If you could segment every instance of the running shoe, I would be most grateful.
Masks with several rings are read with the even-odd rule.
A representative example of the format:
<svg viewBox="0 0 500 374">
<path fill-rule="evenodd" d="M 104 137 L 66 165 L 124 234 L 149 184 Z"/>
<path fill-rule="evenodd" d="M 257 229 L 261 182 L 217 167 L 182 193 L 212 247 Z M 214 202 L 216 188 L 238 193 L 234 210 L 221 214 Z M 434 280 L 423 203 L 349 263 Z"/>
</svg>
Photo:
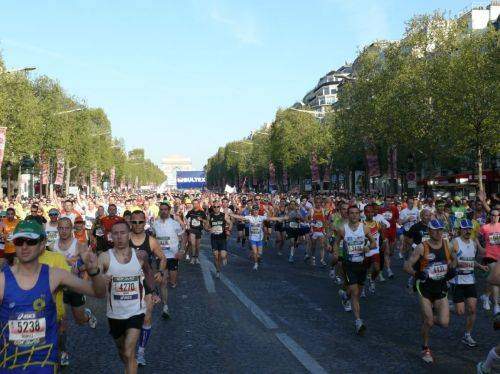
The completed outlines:
<svg viewBox="0 0 500 374">
<path fill-rule="evenodd" d="M 484 362 L 479 362 L 476 367 L 477 370 L 477 374 L 489 374 L 492 372 L 484 367 Z"/>
<path fill-rule="evenodd" d="M 359 335 L 363 335 L 366 330 L 366 327 L 361 319 L 359 319 L 355 321 L 356 334 L 357 333 Z"/>
<path fill-rule="evenodd" d="M 304 257 L 304 262 L 306 262 L 307 264 L 307 262 L 310 258 L 310 257 L 307 253 Z"/>
<path fill-rule="evenodd" d="M 375 280 L 374 282 L 371 278 L 369 281 L 369 290 L 371 293 L 375 293 L 376 286 L 375 285 Z"/>
<path fill-rule="evenodd" d="M 462 340 L 461 340 L 463 344 L 467 345 L 469 347 L 475 347 L 477 346 L 477 342 L 472 338 L 470 334 L 468 336 L 467 334 L 463 336 Z"/>
<path fill-rule="evenodd" d="M 143 367 L 146 366 L 145 353 L 143 350 L 138 350 L 136 357 L 137 363 L 139 367 Z"/>
<path fill-rule="evenodd" d="M 482 295 L 481 298 L 481 300 L 483 304 L 483 309 L 488 311 L 491 310 L 491 303 L 488 296 L 486 295 Z"/>
<path fill-rule="evenodd" d="M 393 269 L 388 268 L 390 269 L 387 269 L 387 275 L 389 279 L 393 279 L 394 278 L 394 274 L 392 270 Z"/>
<path fill-rule="evenodd" d="M 381 282 L 385 282 L 385 279 L 381 271 L 378 276 L 378 280 Z"/>
<path fill-rule="evenodd" d="M 500 313 L 500 306 L 497 304 L 495 304 L 493 308 L 493 315 L 495 316 Z"/>
<path fill-rule="evenodd" d="M 85 314 L 87 315 L 89 319 L 88 322 L 89 326 L 93 329 L 95 329 L 97 325 L 97 318 L 93 315 L 92 311 L 88 308 L 85 309 Z"/>
<path fill-rule="evenodd" d="M 433 357 L 430 349 L 429 348 L 425 348 L 421 353 L 422 360 L 427 363 L 431 364 L 434 362 L 434 358 Z"/>
<path fill-rule="evenodd" d="M 289 263 L 293 263 L 294 261 L 294 257 L 291 253 L 288 260 Z"/>
<path fill-rule="evenodd" d="M 254 271 L 258 270 L 258 263 L 254 263 L 253 269 Z"/>
<path fill-rule="evenodd" d="M 220 277 L 220 271 L 216 271 L 216 274 L 215 275 L 218 280 Z"/>
<path fill-rule="evenodd" d="M 336 277 L 336 273 L 334 268 L 332 268 L 329 272 L 329 277 L 333 279 L 337 278 Z"/>
<path fill-rule="evenodd" d="M 67 352 L 63 351 L 61 352 L 60 361 L 60 365 L 63 366 L 69 366 L 69 354 Z"/>
<path fill-rule="evenodd" d="M 323 259 L 321 259 L 320 262 L 323 267 L 327 266 L 327 264 L 325 260 Z"/>
<path fill-rule="evenodd" d="M 167 305 L 164 305 L 162 312 L 162 318 L 167 319 L 167 320 L 171 318 L 170 315 L 169 310 Z"/>
</svg>

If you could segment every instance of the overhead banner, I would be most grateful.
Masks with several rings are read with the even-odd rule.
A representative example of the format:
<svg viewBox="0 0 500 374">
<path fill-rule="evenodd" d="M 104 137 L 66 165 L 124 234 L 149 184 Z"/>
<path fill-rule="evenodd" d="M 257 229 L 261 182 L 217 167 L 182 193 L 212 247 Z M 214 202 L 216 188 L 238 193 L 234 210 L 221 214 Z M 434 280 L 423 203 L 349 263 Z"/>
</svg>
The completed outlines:
<svg viewBox="0 0 500 374">
<path fill-rule="evenodd" d="M 57 149 L 56 151 L 57 165 L 57 169 L 56 178 L 54 184 L 57 185 L 61 185 L 63 184 L 64 174 L 64 166 L 65 168 L 64 159 L 64 151 L 61 149 Z"/>
<path fill-rule="evenodd" d="M 397 179 L 398 174 L 397 171 L 397 149 L 395 145 L 394 145 L 390 147 L 389 146 L 387 154 L 388 170 L 388 178 L 393 179 Z"/>
<path fill-rule="evenodd" d="M 275 179 L 276 175 L 276 172 L 275 167 L 272 161 L 270 161 L 269 164 L 269 182 L 270 186 L 274 186 L 276 183 Z"/>
<path fill-rule="evenodd" d="M 41 184 L 44 185 L 48 184 L 49 164 L 47 155 L 45 151 L 42 151 L 40 155 L 40 174 Z"/>
<path fill-rule="evenodd" d="M 311 161 L 310 166 L 311 168 L 312 182 L 317 183 L 321 182 L 320 181 L 320 177 L 318 165 L 317 161 L 317 157 L 316 152 L 313 151 L 311 157 Z"/>
<path fill-rule="evenodd" d="M 90 180 L 91 182 L 91 188 L 93 188 L 97 187 L 97 170 L 95 169 L 94 168 L 91 172 Z"/>
<path fill-rule="evenodd" d="M 1 168 L 4 156 L 5 145 L 6 141 L 6 133 L 7 127 L 0 127 L 0 170 Z"/>
<path fill-rule="evenodd" d="M 371 177 L 379 177 L 380 175 L 380 171 L 377 153 L 368 151 L 366 153 L 366 157 L 368 169 L 368 176 Z"/>
<path fill-rule="evenodd" d="M 282 177 L 283 181 L 281 182 L 283 182 L 283 186 L 288 186 L 288 174 L 286 169 L 284 169 L 283 172 Z"/>
<path fill-rule="evenodd" d="M 177 189 L 201 189 L 205 187 L 206 183 L 205 171 L 176 171 L 176 179 Z"/>
<path fill-rule="evenodd" d="M 115 187 L 115 167 L 112 167 L 110 171 L 110 187 L 113 188 Z"/>
</svg>

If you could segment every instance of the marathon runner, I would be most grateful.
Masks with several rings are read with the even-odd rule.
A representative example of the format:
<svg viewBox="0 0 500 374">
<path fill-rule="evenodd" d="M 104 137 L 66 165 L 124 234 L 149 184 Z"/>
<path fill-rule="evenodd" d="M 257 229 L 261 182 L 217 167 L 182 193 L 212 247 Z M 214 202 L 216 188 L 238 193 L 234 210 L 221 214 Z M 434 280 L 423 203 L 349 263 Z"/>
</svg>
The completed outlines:
<svg viewBox="0 0 500 374">
<path fill-rule="evenodd" d="M 476 260 L 476 257 L 479 252 L 484 252 L 477 240 L 471 240 L 471 233 L 473 226 L 470 220 L 465 219 L 460 221 L 460 236 L 453 239 L 451 243 L 451 253 L 457 262 L 457 276 L 450 281 L 453 300 L 455 304 L 455 311 L 460 316 L 464 315 L 467 311 L 465 334 L 462 339 L 462 343 L 470 347 L 475 347 L 477 344 L 471 335 L 476 317 L 477 293 L 475 283 L 474 270 L 476 267 L 488 272 L 488 266 L 479 264 Z"/>
<path fill-rule="evenodd" d="M 434 359 L 429 346 L 429 334 L 433 325 L 436 324 L 444 328 L 448 327 L 450 317 L 449 312 L 449 306 L 447 298 L 447 281 L 453 278 L 456 274 L 456 261 L 452 261 L 452 259 L 447 241 L 442 239 L 442 234 L 444 227 L 443 223 L 438 220 L 431 220 L 428 225 L 429 233 L 429 240 L 424 241 L 416 247 L 411 255 L 404 265 L 404 270 L 416 279 L 416 287 L 419 295 L 420 309 L 423 317 L 422 332 L 422 336 L 423 342 L 421 356 L 423 361 L 427 363 L 433 363 Z M 418 262 L 418 271 L 413 268 Z M 437 312 L 435 317 L 433 311 Z"/>
<path fill-rule="evenodd" d="M 483 259 L 483 264 L 488 266 L 491 272 L 500 257 L 500 234 L 499 209 L 493 209 L 490 213 L 491 219 L 490 223 L 483 225 L 480 230 L 480 235 L 484 240 L 486 253 Z M 500 293 L 497 285 L 492 284 L 487 287 L 486 293 L 481 297 L 483 304 L 483 308 L 487 310 L 491 309 L 490 299 L 492 299 L 494 307 L 493 311 L 494 315 L 500 313 L 499 300 Z"/>
<path fill-rule="evenodd" d="M 64 286 L 77 293 L 100 298 L 104 297 L 106 292 L 106 286 L 104 278 L 100 275 L 95 255 L 89 252 L 84 253 L 83 260 L 90 277 L 90 282 L 81 279 L 71 274 L 67 271 L 39 263 L 39 256 L 46 246 L 44 228 L 35 221 L 21 221 L 14 230 L 12 238 L 15 248 L 18 261 L 13 267 L 6 266 L 0 276 L 0 323 L 1 329 L 0 350 L 4 353 L 0 361 L 0 371 L 6 372 L 34 374 L 57 373 L 59 364 L 57 311 L 55 301 L 57 291 Z"/>
<path fill-rule="evenodd" d="M 125 374 L 137 374 L 136 347 L 144 321 L 146 310 L 145 294 L 150 293 L 155 283 L 151 279 L 151 270 L 149 265 L 147 252 L 141 251 L 135 251 L 129 246 L 130 240 L 130 226 L 123 220 L 112 223 L 111 236 L 113 247 L 99 255 L 98 261 L 100 270 L 106 275 L 109 283 L 107 294 L 107 313 L 109 327 L 120 357 L 125 367 Z"/>
<path fill-rule="evenodd" d="M 199 199 L 193 199 L 193 208 L 187 212 L 186 218 L 188 227 L 189 240 L 191 251 L 191 264 L 199 264 L 199 259 L 198 259 L 200 247 L 201 239 L 202 235 L 203 223 L 207 218 L 206 214 L 201 205 Z"/>
<path fill-rule="evenodd" d="M 344 282 L 347 287 L 347 291 L 346 295 L 342 295 L 343 299 L 348 298 L 350 300 L 355 318 L 355 326 L 357 334 L 363 334 L 367 328 L 360 317 L 360 307 L 359 300 L 360 294 L 365 282 L 367 271 L 364 263 L 366 254 L 372 249 L 376 248 L 377 244 L 370 232 L 370 229 L 360 222 L 360 211 L 357 206 L 351 205 L 348 209 L 348 222 L 338 229 L 334 245 L 334 253 L 338 258 L 340 250 L 339 245 L 343 239 L 343 246 L 344 256 L 342 263 L 344 278 Z M 367 246 L 367 239 L 369 243 Z"/>
<path fill-rule="evenodd" d="M 220 279 L 221 266 L 227 259 L 227 236 L 231 234 L 232 223 L 229 217 L 230 209 L 225 213 L 221 211 L 221 203 L 214 201 L 211 207 L 213 208 L 213 213 L 210 214 L 208 219 L 205 223 L 205 229 L 210 232 L 211 240 L 211 245 L 214 257 L 214 262 L 216 270 L 216 277 Z"/>
<path fill-rule="evenodd" d="M 249 223 L 250 227 L 250 234 L 249 238 L 254 262 L 253 270 L 258 270 L 259 262 L 259 253 L 262 253 L 264 232 L 263 234 L 263 222 L 267 220 L 280 222 L 281 221 L 287 220 L 290 218 L 288 216 L 278 217 L 267 217 L 266 215 L 262 216 L 259 215 L 259 205 L 252 205 L 251 215 L 243 216 L 230 213 L 228 215 L 233 218 L 242 220 Z"/>
<path fill-rule="evenodd" d="M 160 293 L 163 305 L 162 316 L 165 320 L 170 318 L 168 303 L 168 283 L 169 281 L 173 289 L 177 286 L 177 274 L 179 263 L 179 259 L 183 257 L 185 251 L 181 250 L 179 253 L 179 244 L 182 240 L 182 236 L 184 232 L 179 222 L 172 218 L 171 213 L 171 208 L 169 204 L 165 202 L 160 202 L 159 218 L 154 221 L 152 228 L 166 259 L 167 273 L 163 274 L 162 281 L 160 285 Z"/>
<path fill-rule="evenodd" d="M 144 251 L 148 256 L 149 265 L 153 268 L 154 259 L 159 259 L 159 266 L 157 278 L 165 276 L 167 261 L 160 245 L 157 239 L 150 235 L 145 231 L 146 221 L 146 216 L 144 212 L 140 210 L 136 210 L 132 213 L 130 222 L 131 230 L 129 246 L 138 253 L 140 251 Z M 144 299 L 146 304 L 146 311 L 144 321 L 141 330 L 137 352 L 137 362 L 139 366 L 146 366 L 145 351 L 146 347 L 151 334 L 152 324 L 152 313 L 154 305 L 159 301 L 158 294 L 153 292 L 145 295 Z"/>
</svg>

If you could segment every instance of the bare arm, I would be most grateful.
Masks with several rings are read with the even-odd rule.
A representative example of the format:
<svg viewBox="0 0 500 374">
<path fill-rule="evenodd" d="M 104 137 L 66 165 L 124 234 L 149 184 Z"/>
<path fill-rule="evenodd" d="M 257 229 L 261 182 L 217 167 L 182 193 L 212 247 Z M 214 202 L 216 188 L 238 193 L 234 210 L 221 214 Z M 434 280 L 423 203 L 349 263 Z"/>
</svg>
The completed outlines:
<svg viewBox="0 0 500 374">
<path fill-rule="evenodd" d="M 410 257 L 404 264 L 404 271 L 413 276 L 415 276 L 416 273 L 413 267 L 417 262 L 423 254 L 423 244 L 419 244 L 412 253 Z"/>
<path fill-rule="evenodd" d="M 150 247 L 153 253 L 160 261 L 159 270 L 161 271 L 165 271 L 166 267 L 166 258 L 157 239 L 153 237 L 149 236 L 149 241 Z"/>
<path fill-rule="evenodd" d="M 99 298 L 103 298 L 106 294 L 106 281 L 99 268 L 98 267 L 98 260 L 94 253 L 87 253 L 84 257 L 84 262 L 91 278 L 90 282 L 77 277 L 70 273 L 64 270 L 56 268 L 50 268 L 51 288 L 53 291 L 60 286 L 65 286 L 78 293 Z M 93 276 L 90 274 L 97 274 Z"/>
<path fill-rule="evenodd" d="M 495 266 L 491 272 L 487 280 L 490 284 L 498 286 L 500 286 L 500 262 L 497 262 Z"/>
<path fill-rule="evenodd" d="M 246 221 L 246 218 L 243 216 L 232 213 L 228 213 L 229 216 L 238 220 L 241 220 Z"/>
</svg>

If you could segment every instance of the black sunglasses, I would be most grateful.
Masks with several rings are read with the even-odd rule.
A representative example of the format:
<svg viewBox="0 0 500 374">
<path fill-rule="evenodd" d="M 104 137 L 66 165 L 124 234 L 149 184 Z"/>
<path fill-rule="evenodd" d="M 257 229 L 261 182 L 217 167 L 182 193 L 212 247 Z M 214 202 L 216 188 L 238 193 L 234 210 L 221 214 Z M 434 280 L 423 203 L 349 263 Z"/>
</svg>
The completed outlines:
<svg viewBox="0 0 500 374">
<path fill-rule="evenodd" d="M 133 224 L 140 225 L 140 224 L 144 224 L 146 222 L 144 221 L 130 221 L 132 225 Z"/>
<path fill-rule="evenodd" d="M 33 246 L 38 244 L 41 241 L 38 239 L 25 238 L 23 237 L 19 237 L 12 240 L 15 246 L 21 246 L 25 243 L 29 246 Z"/>
<path fill-rule="evenodd" d="M 60 214 L 58 213 L 49 213 L 49 216 L 57 216 Z"/>
</svg>

